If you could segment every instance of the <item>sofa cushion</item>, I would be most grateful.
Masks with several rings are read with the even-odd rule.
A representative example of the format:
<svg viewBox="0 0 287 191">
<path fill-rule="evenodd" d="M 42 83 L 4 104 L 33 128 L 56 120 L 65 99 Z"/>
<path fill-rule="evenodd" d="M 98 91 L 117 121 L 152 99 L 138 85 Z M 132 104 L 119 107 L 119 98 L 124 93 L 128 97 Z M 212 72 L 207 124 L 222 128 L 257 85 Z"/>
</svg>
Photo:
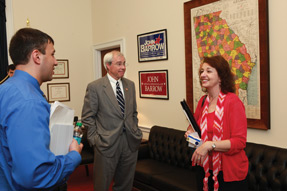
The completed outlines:
<svg viewBox="0 0 287 191">
<path fill-rule="evenodd" d="M 287 190 L 287 150 L 282 148 L 275 147 L 261 144 L 251 143 L 247 143 L 245 150 L 247 156 L 249 160 L 249 170 L 248 177 L 249 185 L 249 190 L 256 190 L 261 191 L 268 190 L 276 191 Z"/>
<path fill-rule="evenodd" d="M 158 190 L 165 191 L 197 191 L 197 183 L 196 174 L 195 170 L 191 170 L 179 168 L 174 166 L 171 170 L 163 175 L 160 175 L 160 174 L 152 176 L 151 184 L 155 186 Z"/>
<path fill-rule="evenodd" d="M 152 185 L 157 190 L 167 191 L 168 190 L 185 191 L 189 191 L 196 190 L 197 186 L 196 185 L 196 174 L 195 170 L 186 169 L 177 167 L 176 166 L 172 166 L 166 163 L 161 162 L 151 159 L 145 159 L 143 160 L 139 160 L 137 163 L 135 175 L 137 182 L 141 182 L 148 185 Z"/>
<path fill-rule="evenodd" d="M 158 175 L 164 174 L 171 171 L 170 165 L 165 163 L 160 162 L 152 159 L 146 159 L 144 160 L 140 160 L 137 162 L 135 176 L 136 177 L 138 181 L 149 183 L 151 183 L 152 176 L 160 174 Z"/>
<path fill-rule="evenodd" d="M 194 149 L 189 148 L 187 142 L 184 136 L 185 131 L 181 131 L 174 129 L 161 127 L 159 126 L 153 126 L 151 130 L 148 143 L 149 151 L 149 156 L 150 158 L 160 162 L 166 163 L 173 166 L 176 166 L 187 169 L 188 168 L 192 168 L 191 163 L 191 159 Z"/>
</svg>

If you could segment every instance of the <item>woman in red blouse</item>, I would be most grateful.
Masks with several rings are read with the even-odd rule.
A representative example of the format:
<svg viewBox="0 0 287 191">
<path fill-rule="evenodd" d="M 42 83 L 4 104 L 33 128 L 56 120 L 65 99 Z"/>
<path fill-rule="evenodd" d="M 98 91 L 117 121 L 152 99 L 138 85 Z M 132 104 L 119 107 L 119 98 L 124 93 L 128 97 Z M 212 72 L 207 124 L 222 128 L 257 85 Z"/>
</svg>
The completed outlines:
<svg viewBox="0 0 287 191">
<path fill-rule="evenodd" d="M 247 181 L 246 177 L 248 172 L 248 159 L 245 153 L 244 149 L 246 145 L 247 127 L 247 122 L 244 105 L 238 97 L 234 93 L 235 89 L 233 76 L 228 63 L 222 56 L 216 56 L 212 57 L 205 57 L 200 67 L 199 72 L 200 81 L 202 89 L 206 91 L 207 95 L 201 98 L 197 106 L 194 116 L 201 129 L 201 137 L 203 144 L 196 149 L 192 157 L 192 164 L 202 166 L 201 179 L 199 183 L 199 190 L 228 190 L 232 191 L 237 190 L 243 191 L 248 189 Z M 192 132 L 192 128 L 189 126 L 185 135 L 186 136 Z"/>
</svg>

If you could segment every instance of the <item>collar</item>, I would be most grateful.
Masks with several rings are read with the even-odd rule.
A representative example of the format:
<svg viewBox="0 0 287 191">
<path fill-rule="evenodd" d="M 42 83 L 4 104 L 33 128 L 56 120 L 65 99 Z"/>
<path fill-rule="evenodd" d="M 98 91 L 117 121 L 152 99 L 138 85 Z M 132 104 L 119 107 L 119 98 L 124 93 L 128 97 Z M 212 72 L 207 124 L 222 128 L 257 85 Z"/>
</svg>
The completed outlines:
<svg viewBox="0 0 287 191">
<path fill-rule="evenodd" d="M 43 92 L 40 88 L 40 86 L 36 78 L 35 78 L 28 73 L 24 71 L 20 70 L 15 70 L 13 77 L 11 79 L 12 81 L 15 76 L 15 80 L 18 79 L 22 81 L 27 81 L 33 85 L 31 86 L 34 86 L 43 96 Z"/>
<path fill-rule="evenodd" d="M 121 79 L 117 80 L 116 80 L 110 75 L 107 73 L 107 76 L 110 82 L 116 84 L 117 81 L 121 84 L 122 84 L 122 80 Z"/>
</svg>

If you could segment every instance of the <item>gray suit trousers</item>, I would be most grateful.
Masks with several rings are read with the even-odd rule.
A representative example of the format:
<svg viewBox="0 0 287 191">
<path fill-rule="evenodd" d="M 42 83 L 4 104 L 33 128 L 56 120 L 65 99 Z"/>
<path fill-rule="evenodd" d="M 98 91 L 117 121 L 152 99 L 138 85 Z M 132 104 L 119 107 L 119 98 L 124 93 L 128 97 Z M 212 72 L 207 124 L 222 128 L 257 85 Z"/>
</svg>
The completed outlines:
<svg viewBox="0 0 287 191">
<path fill-rule="evenodd" d="M 133 182 L 138 153 L 138 151 L 132 152 L 129 147 L 126 134 L 124 131 L 119 138 L 117 151 L 113 157 L 105 157 L 98 151 L 96 147 L 95 148 L 94 171 L 94 191 L 108 191 L 111 183 L 113 180 L 113 191 L 131 191 L 132 189 Z"/>
</svg>

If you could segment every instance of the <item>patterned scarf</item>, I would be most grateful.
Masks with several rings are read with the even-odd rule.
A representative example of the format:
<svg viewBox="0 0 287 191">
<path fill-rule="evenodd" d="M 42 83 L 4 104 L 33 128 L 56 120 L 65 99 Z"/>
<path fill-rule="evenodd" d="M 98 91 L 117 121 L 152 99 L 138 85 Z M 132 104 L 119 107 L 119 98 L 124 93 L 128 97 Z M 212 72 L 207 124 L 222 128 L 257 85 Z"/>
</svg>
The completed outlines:
<svg viewBox="0 0 287 191">
<path fill-rule="evenodd" d="M 220 91 L 218 98 L 215 113 L 213 128 L 213 134 L 212 141 L 219 141 L 222 139 L 223 131 L 223 124 L 224 106 L 223 106 L 226 95 L 221 92 Z M 218 191 L 219 185 L 217 177 L 221 163 L 221 153 L 219 152 L 214 152 L 213 150 L 212 164 L 213 162 L 213 173 L 214 187 L 214 191 Z M 202 113 L 201 121 L 200 125 L 201 129 L 202 137 L 201 137 L 204 142 L 208 141 L 207 128 L 207 119 L 209 103 L 209 97 L 207 96 Z M 208 177 L 210 176 L 209 169 L 209 155 L 207 155 L 203 162 L 203 167 L 205 172 L 205 176 L 203 181 L 204 185 L 203 189 L 204 191 L 208 191 Z"/>
</svg>

